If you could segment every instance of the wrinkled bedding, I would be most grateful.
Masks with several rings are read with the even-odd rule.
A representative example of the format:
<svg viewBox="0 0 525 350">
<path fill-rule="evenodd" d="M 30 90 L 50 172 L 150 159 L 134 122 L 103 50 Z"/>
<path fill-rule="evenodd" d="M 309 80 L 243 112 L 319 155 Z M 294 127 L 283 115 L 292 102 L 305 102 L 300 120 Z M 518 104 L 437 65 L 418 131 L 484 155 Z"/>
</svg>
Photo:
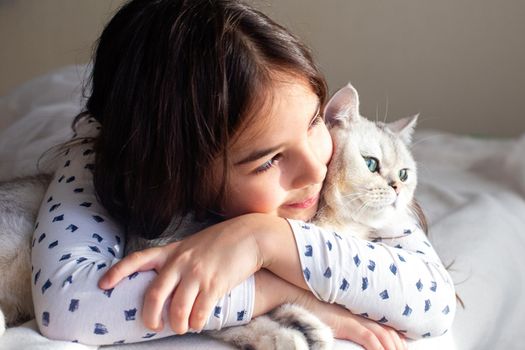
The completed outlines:
<svg viewBox="0 0 525 350">
<path fill-rule="evenodd" d="M 525 268 L 520 258 L 525 254 L 525 134 L 520 138 L 502 140 L 477 138 L 425 130 L 417 132 L 413 150 L 419 165 L 419 186 L 416 195 L 430 222 L 430 237 L 445 264 L 450 266 L 451 274 L 457 286 L 457 293 L 466 306 L 458 309 L 452 332 L 445 337 L 411 343 L 410 349 L 454 349 L 469 350 L 522 349 L 525 338 L 522 328 L 525 323 L 525 302 L 521 295 L 525 290 Z M 71 122 L 82 106 L 81 82 L 87 78 L 84 66 L 70 66 L 28 82 L 0 98 L 0 180 L 37 173 L 37 159 L 44 150 L 71 137 Z M 20 327 L 9 329 L 0 340 L 0 349 L 96 349 L 78 344 L 49 341 L 39 336 L 32 321 Z M 144 343 L 102 348 L 123 350 L 180 349 L 231 349 L 228 346 L 201 335 L 190 335 Z M 361 349 L 347 342 L 337 341 L 335 349 Z M 47 167 L 52 168 L 52 162 L 47 162 Z"/>
</svg>

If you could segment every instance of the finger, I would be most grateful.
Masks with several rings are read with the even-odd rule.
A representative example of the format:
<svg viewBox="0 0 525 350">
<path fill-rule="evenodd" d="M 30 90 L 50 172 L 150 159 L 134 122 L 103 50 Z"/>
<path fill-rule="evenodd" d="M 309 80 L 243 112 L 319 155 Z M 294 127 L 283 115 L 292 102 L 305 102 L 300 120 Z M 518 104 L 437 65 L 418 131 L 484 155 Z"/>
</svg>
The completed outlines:
<svg viewBox="0 0 525 350">
<path fill-rule="evenodd" d="M 398 349 L 395 344 L 395 342 L 393 338 L 392 333 L 389 332 L 389 328 L 383 326 L 374 322 L 374 323 L 369 326 L 371 331 L 375 334 L 384 349 Z"/>
<path fill-rule="evenodd" d="M 394 341 L 396 348 L 394 349 L 402 350 L 406 350 L 407 347 L 406 342 L 403 336 L 395 330 L 393 329 L 391 329 L 392 338 Z"/>
<path fill-rule="evenodd" d="M 161 264 L 162 262 L 159 249 L 152 248 L 146 250 L 134 252 L 115 264 L 107 271 L 105 273 L 99 281 L 98 286 L 102 289 L 111 289 L 122 280 L 133 273 L 155 269 L 157 265 Z"/>
<path fill-rule="evenodd" d="M 215 308 L 218 298 L 213 295 L 209 293 L 200 292 L 197 297 L 192 309 L 189 321 L 189 327 L 194 330 L 198 331 L 202 330 L 214 308 Z"/>
<path fill-rule="evenodd" d="M 375 332 L 364 326 L 360 323 L 354 320 L 353 323 L 349 328 L 352 335 L 351 340 L 358 344 L 363 346 L 366 350 L 380 350 L 384 349 L 380 341 Z"/>
<path fill-rule="evenodd" d="M 405 339 L 403 335 L 394 329 L 389 327 L 388 326 L 391 337 L 391 338 L 394 342 L 396 350 L 407 350 L 407 344 Z"/>
<path fill-rule="evenodd" d="M 408 343 L 406 338 L 404 334 L 401 333 L 400 336 L 403 346 L 403 350 L 408 350 Z"/>
<path fill-rule="evenodd" d="M 401 338 L 398 332 L 395 330 L 389 327 L 385 327 L 390 338 L 394 345 L 394 348 L 392 349 L 399 350 L 403 350 L 404 348 L 404 346 Z"/>
<path fill-rule="evenodd" d="M 189 317 L 196 298 L 199 293 L 199 284 L 195 281 L 191 281 L 183 280 L 177 287 L 171 300 L 171 304 L 169 310 L 169 318 L 171 327 L 176 334 L 183 334 L 187 332 L 189 328 Z"/>
<path fill-rule="evenodd" d="M 148 288 L 144 296 L 143 317 L 144 324 L 149 328 L 153 330 L 158 331 L 163 328 L 162 313 L 166 302 L 180 281 L 180 275 L 178 271 L 168 266 L 168 267 L 160 271 L 159 275 L 154 279 Z"/>
</svg>

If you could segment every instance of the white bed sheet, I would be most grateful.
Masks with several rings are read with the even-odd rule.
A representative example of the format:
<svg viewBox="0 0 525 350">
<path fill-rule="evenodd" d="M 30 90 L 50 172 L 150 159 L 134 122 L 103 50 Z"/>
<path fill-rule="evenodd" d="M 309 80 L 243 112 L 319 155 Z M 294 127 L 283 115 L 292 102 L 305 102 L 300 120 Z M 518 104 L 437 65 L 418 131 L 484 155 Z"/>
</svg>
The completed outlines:
<svg viewBox="0 0 525 350">
<path fill-rule="evenodd" d="M 432 131 L 417 131 L 413 149 L 419 164 L 419 184 L 417 196 L 429 219 L 431 240 L 446 264 L 454 262 L 450 269 L 459 295 L 465 303 L 465 309 L 458 308 L 452 334 L 457 349 L 467 350 L 524 349 L 525 336 L 522 330 L 525 321 L 525 302 L 522 297 L 525 287 L 525 268 L 520 259 L 525 254 L 525 134 L 520 138 L 509 140 L 478 139 Z M 86 77 L 84 66 L 69 66 L 26 83 L 0 99 L 0 180 L 38 172 L 36 162 L 42 151 L 70 137 L 72 117 L 77 114 L 82 105 L 80 84 Z M 122 350 L 181 349 L 232 349 L 226 345 L 199 335 L 191 335 L 125 346 L 105 347 Z M 9 330 L 0 340 L 0 349 L 19 349 L 22 344 L 24 349 L 66 349 L 68 345 L 44 341 L 34 330 L 34 322 L 22 327 Z M 410 349 L 453 349 L 452 337 L 411 344 Z M 337 341 L 335 349 L 359 349 L 347 342 Z M 82 348 L 77 344 L 71 344 L 71 349 Z"/>
</svg>

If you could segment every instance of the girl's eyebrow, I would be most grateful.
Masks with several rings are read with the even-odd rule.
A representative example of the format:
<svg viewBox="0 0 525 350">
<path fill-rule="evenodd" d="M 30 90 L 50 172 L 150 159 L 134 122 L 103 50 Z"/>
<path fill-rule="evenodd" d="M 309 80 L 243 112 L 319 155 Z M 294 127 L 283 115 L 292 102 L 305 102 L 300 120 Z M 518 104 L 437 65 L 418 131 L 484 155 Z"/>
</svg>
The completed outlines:
<svg viewBox="0 0 525 350">
<path fill-rule="evenodd" d="M 273 147 L 265 149 L 259 150 L 257 150 L 251 153 L 246 157 L 243 159 L 235 163 L 234 165 L 240 165 L 252 162 L 259 159 L 264 157 L 276 151 L 282 147 L 282 145 L 278 145 Z"/>
<path fill-rule="evenodd" d="M 247 156 L 234 164 L 235 166 L 244 164 L 249 163 L 264 157 L 270 154 L 275 152 L 283 146 L 280 144 L 269 148 L 258 150 L 256 150 L 252 152 Z M 311 125 L 314 119 L 318 117 L 320 110 L 320 101 L 319 103 L 318 101 L 317 106 L 312 118 L 310 119 L 309 126 Z"/>
</svg>

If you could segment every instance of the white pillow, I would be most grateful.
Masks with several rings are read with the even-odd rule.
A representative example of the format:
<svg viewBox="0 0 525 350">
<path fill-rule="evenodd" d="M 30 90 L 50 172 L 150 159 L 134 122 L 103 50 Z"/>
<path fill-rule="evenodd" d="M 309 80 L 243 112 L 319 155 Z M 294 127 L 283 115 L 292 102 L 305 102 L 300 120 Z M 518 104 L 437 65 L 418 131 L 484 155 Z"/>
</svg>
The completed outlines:
<svg viewBox="0 0 525 350">
<path fill-rule="evenodd" d="M 19 176 L 30 175 L 39 172 L 37 161 L 42 154 L 51 147 L 63 142 L 72 136 L 71 124 L 73 119 L 81 110 L 86 100 L 82 96 L 82 83 L 87 80 L 89 72 L 89 66 L 68 66 L 32 80 L 16 88 L 6 95 L 0 98 L 0 180 L 4 180 Z"/>
</svg>

